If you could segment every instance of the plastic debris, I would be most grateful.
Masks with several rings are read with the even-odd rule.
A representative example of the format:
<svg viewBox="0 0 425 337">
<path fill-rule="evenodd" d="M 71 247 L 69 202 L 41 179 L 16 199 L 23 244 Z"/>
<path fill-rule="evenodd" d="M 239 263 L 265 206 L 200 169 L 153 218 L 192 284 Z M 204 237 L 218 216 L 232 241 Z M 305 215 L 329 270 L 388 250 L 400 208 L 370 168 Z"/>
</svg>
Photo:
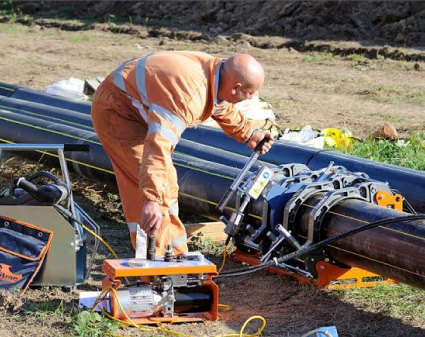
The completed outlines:
<svg viewBox="0 0 425 337">
<path fill-rule="evenodd" d="M 310 331 L 302 336 L 303 337 L 338 337 L 338 334 L 337 330 L 335 326 L 330 326 L 328 327 L 323 327 Z"/>
<path fill-rule="evenodd" d="M 280 140 L 285 140 L 317 148 L 323 148 L 324 144 L 324 137 L 321 137 L 317 131 L 314 131 L 310 125 L 305 125 L 299 132 L 295 131 L 289 131 L 289 129 L 286 129 Z"/>
<path fill-rule="evenodd" d="M 253 127 L 272 131 L 275 136 L 279 134 L 279 130 L 280 131 L 275 122 L 275 116 L 273 108 L 270 104 L 266 102 L 261 100 L 257 92 L 251 99 L 242 101 L 236 104 L 236 107 L 240 110 L 243 115 L 253 122 Z M 208 118 L 205 122 L 201 123 L 204 125 L 219 128 L 219 124 L 211 118 Z"/>
<path fill-rule="evenodd" d="M 86 100 L 89 98 L 83 93 L 84 87 L 84 81 L 80 79 L 74 78 L 70 78 L 68 79 L 59 81 L 52 84 L 46 87 L 45 92 L 49 94 L 65 97 L 72 99 L 81 100 Z"/>
<path fill-rule="evenodd" d="M 334 148 L 344 149 L 351 148 L 352 144 L 351 138 L 353 138 L 353 135 L 351 131 L 347 129 L 326 128 L 322 130 L 322 134 L 325 138 L 325 144 L 330 147 L 336 147 Z"/>
</svg>

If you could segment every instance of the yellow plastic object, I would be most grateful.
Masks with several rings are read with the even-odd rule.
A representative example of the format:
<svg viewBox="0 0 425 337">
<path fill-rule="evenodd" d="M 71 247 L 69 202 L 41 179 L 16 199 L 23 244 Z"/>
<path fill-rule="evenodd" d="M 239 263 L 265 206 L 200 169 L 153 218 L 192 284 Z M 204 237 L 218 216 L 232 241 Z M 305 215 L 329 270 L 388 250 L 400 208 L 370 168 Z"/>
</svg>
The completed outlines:
<svg viewBox="0 0 425 337">
<path fill-rule="evenodd" d="M 325 138 L 325 144 L 331 147 L 339 148 L 344 149 L 350 148 L 352 145 L 351 139 L 353 136 L 352 132 L 347 129 L 326 128 L 321 131 Z"/>
</svg>

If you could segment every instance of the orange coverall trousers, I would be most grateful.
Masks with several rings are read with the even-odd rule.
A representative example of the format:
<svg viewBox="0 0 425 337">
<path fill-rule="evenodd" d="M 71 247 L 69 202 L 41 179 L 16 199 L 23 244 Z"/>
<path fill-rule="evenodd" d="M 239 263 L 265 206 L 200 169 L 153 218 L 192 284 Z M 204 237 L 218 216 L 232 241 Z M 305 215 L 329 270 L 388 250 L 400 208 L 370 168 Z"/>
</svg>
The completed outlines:
<svg viewBox="0 0 425 337">
<path fill-rule="evenodd" d="M 143 119 L 138 111 L 133 107 L 129 98 L 114 85 L 110 75 L 102 83 L 96 91 L 92 106 L 92 119 L 95 130 L 105 150 L 111 161 L 114 171 L 126 220 L 129 226 L 132 243 L 135 248 L 136 228 L 141 221 L 141 214 L 144 200 L 140 197 L 139 178 L 142 158 L 144 151 L 149 151 L 149 155 L 156 156 L 155 149 L 143 148 L 148 130 L 148 125 Z M 161 228 L 156 235 L 156 255 L 164 255 L 166 244 L 171 244 L 175 254 L 187 252 L 186 232 L 183 224 L 178 216 L 178 206 L 177 202 L 178 194 L 177 174 L 173 166 L 173 171 L 169 172 L 163 183 L 167 188 L 169 201 L 161 206 L 163 219 Z M 166 160 L 172 160 L 170 155 Z"/>
</svg>

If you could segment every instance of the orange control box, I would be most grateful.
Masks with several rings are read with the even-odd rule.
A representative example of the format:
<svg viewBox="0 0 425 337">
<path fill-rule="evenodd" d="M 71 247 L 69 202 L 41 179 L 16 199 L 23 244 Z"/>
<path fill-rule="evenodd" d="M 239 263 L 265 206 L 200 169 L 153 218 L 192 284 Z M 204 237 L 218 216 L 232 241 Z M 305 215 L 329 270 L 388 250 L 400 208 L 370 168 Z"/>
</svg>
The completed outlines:
<svg viewBox="0 0 425 337">
<path fill-rule="evenodd" d="M 218 287 L 212 280 L 217 274 L 216 266 L 201 254 L 196 252 L 190 252 L 183 258 L 174 258 L 170 261 L 166 261 L 162 258 L 158 258 L 154 261 L 142 259 L 125 259 L 105 260 L 102 268 L 106 276 L 103 281 L 103 289 L 114 288 L 117 292 L 109 292 L 109 305 L 112 316 L 125 321 L 129 319 L 138 324 L 153 324 L 166 321 L 170 323 L 209 320 L 215 321 L 218 317 Z"/>
</svg>

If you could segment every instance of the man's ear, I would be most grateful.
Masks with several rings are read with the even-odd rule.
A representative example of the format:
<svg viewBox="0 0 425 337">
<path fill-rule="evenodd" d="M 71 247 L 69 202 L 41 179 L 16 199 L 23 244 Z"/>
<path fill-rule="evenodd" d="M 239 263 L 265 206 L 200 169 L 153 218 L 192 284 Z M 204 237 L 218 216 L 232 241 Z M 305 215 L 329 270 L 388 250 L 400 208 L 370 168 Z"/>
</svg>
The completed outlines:
<svg viewBox="0 0 425 337">
<path fill-rule="evenodd" d="M 232 90 L 232 94 L 234 95 L 242 88 L 242 84 L 238 82 L 238 83 L 235 84 Z"/>
</svg>

